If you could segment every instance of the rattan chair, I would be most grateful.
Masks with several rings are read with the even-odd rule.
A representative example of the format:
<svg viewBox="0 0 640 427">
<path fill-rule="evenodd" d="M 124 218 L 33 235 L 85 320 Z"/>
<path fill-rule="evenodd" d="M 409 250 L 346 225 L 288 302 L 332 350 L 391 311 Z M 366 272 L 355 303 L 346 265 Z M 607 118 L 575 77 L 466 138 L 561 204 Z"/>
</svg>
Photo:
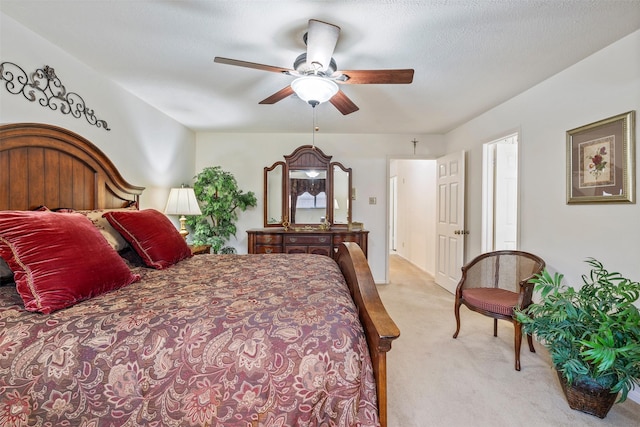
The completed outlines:
<svg viewBox="0 0 640 427">
<path fill-rule="evenodd" d="M 457 286 L 454 307 L 456 322 L 456 331 L 452 338 L 457 338 L 460 330 L 460 308 L 463 304 L 472 310 L 494 319 L 494 336 L 497 336 L 497 319 L 510 320 L 514 324 L 515 369 L 520 371 L 520 350 L 522 339 L 522 330 L 521 325 L 514 317 L 513 309 L 517 306 L 525 308 L 531 304 L 534 285 L 528 281 L 535 275 L 542 272 L 545 267 L 544 261 L 539 257 L 527 252 L 511 250 L 503 250 L 481 254 L 462 267 L 462 276 Z M 527 338 L 531 353 L 535 351 L 532 338 L 528 333 Z"/>
</svg>

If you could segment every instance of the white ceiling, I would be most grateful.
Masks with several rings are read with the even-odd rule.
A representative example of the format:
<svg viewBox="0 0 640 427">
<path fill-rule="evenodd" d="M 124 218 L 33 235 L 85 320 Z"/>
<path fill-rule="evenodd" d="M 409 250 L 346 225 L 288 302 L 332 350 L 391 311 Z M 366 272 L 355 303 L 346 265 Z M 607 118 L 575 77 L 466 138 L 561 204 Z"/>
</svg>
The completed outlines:
<svg viewBox="0 0 640 427">
<path fill-rule="evenodd" d="M 285 75 L 215 63 L 212 58 L 220 56 L 292 69 L 295 58 L 306 50 L 302 38 L 310 18 L 319 19 L 342 27 L 334 56 L 339 69 L 415 68 L 414 82 L 409 85 L 344 85 L 340 87 L 361 109 L 344 117 L 328 102 L 317 107 L 317 125 L 325 133 L 400 133 L 419 134 L 444 133 L 555 74 L 640 28 L 640 0 L 522 0 L 322 1 L 255 1 L 47 0 L 0 0 L 0 10 L 191 129 L 224 132 L 310 132 L 314 121 L 311 107 L 293 96 L 273 105 L 258 105 L 259 101 L 288 85 L 294 78 Z M 64 80 L 64 70 L 51 62 L 64 84 L 73 86 Z"/>
</svg>

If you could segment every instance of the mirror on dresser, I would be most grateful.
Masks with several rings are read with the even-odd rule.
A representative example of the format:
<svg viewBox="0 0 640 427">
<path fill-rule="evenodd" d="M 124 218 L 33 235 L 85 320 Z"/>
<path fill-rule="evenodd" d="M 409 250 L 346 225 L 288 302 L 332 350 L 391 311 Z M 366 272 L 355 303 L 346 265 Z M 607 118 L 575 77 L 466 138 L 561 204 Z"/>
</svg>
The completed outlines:
<svg viewBox="0 0 640 427">
<path fill-rule="evenodd" d="M 326 170 L 307 169 L 290 169 L 288 179 L 289 210 L 287 211 L 290 224 L 324 224 L 328 217 L 327 208 L 327 174 Z"/>
<path fill-rule="evenodd" d="M 333 219 L 332 223 L 335 225 L 348 225 L 351 221 L 352 176 L 350 168 L 346 168 L 341 164 L 337 162 L 333 162 L 331 165 L 331 172 L 333 175 Z"/>
<path fill-rule="evenodd" d="M 351 170 L 338 162 L 331 162 L 332 156 L 326 155 L 317 147 L 305 145 L 298 148 L 288 155 L 284 155 L 285 161 L 277 161 L 273 165 L 264 168 L 264 227 L 278 227 L 284 224 L 293 227 L 329 225 L 347 227 L 351 220 L 351 189 L 352 181 Z"/>
<path fill-rule="evenodd" d="M 270 167 L 264 167 L 264 226 L 281 226 L 284 215 L 284 197 L 283 180 L 285 163 L 281 161 L 275 163 Z"/>
<path fill-rule="evenodd" d="M 339 162 L 331 162 L 332 156 L 326 155 L 317 147 L 306 145 L 297 148 L 290 155 L 284 155 L 284 161 L 277 161 L 270 166 L 264 168 L 264 228 L 248 230 L 248 253 L 305 253 L 334 256 L 342 242 L 356 242 L 367 256 L 368 231 L 352 228 L 352 171 Z"/>
</svg>

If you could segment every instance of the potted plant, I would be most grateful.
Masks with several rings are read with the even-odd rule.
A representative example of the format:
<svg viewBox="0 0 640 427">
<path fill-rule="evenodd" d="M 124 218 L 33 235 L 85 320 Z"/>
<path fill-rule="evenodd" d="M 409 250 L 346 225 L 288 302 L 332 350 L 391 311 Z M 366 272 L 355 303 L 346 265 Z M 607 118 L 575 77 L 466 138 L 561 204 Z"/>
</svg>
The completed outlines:
<svg viewBox="0 0 640 427">
<path fill-rule="evenodd" d="M 194 229 L 193 238 L 193 243 L 197 245 L 210 244 L 212 253 L 235 253 L 235 248 L 226 245 L 228 239 L 236 234 L 236 228 L 235 223 L 238 218 L 238 209 L 244 211 L 249 207 L 257 206 L 257 200 L 254 193 L 250 191 L 246 193 L 239 189 L 237 182 L 233 174 L 225 171 L 219 166 L 204 168 L 199 174 L 195 176 L 194 191 L 203 215 L 189 217 L 186 222 Z"/>
<path fill-rule="evenodd" d="M 629 391 L 639 384 L 640 374 L 640 313 L 634 303 L 640 297 L 640 283 L 625 278 L 620 273 L 607 271 L 602 263 L 590 257 L 586 262 L 591 268 L 590 273 L 582 276 L 584 285 L 578 290 L 563 284 L 563 274 L 555 273 L 552 277 L 546 269 L 532 280 L 542 299 L 523 310 L 516 308 L 516 319 L 522 323 L 524 332 L 535 334 L 540 342 L 548 349 L 559 379 L 571 408 L 604 418 L 620 393 L 619 403 L 626 400 Z"/>
</svg>

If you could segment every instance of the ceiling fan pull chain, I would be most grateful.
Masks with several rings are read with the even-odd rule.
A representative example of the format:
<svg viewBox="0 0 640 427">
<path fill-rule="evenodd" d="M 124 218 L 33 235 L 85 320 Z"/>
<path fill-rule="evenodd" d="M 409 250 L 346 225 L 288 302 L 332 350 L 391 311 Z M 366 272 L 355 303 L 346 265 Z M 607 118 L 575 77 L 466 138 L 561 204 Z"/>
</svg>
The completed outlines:
<svg viewBox="0 0 640 427">
<path fill-rule="evenodd" d="M 317 104 L 311 104 L 312 106 L 312 112 L 313 110 L 312 117 L 313 124 L 312 131 L 312 148 L 315 149 L 315 133 L 317 128 L 316 127 L 316 110 L 315 108 Z"/>
</svg>

